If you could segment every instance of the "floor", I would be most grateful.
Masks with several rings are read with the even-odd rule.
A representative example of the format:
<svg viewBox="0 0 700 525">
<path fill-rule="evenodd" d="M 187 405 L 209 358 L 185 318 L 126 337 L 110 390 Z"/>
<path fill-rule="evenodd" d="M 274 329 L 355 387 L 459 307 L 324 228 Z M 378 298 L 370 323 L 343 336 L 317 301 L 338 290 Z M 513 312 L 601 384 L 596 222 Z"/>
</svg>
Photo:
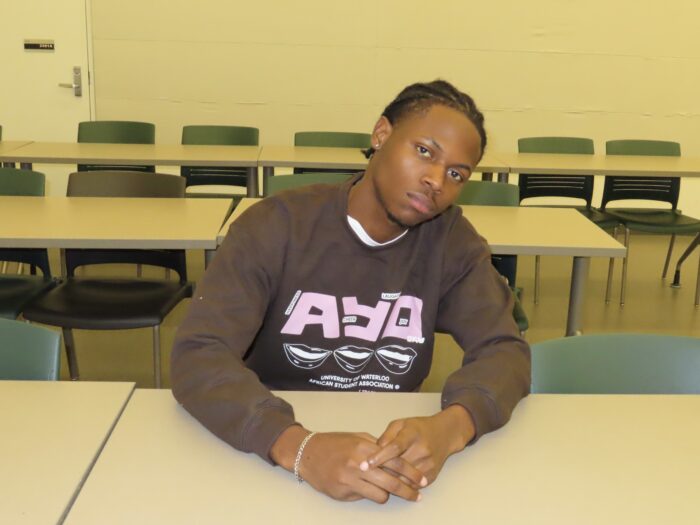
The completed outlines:
<svg viewBox="0 0 700 525">
<path fill-rule="evenodd" d="M 693 306 L 698 263 L 698 250 L 684 263 L 681 289 L 669 288 L 670 279 L 662 281 L 660 277 L 668 238 L 648 235 L 632 236 L 626 305 L 619 307 L 620 263 L 616 264 L 613 299 L 609 305 L 604 303 L 605 283 L 608 265 L 608 259 L 592 259 L 587 287 L 583 323 L 584 333 L 626 332 L 652 333 L 700 337 L 700 309 Z M 153 386 L 152 363 L 152 337 L 150 328 L 127 331 L 76 331 L 75 336 L 81 379 L 105 381 L 135 381 L 138 387 Z M 572 259 L 563 257 L 544 257 L 541 263 L 541 297 L 538 305 L 533 304 L 534 257 L 519 257 L 518 283 L 524 290 L 522 302 L 531 323 L 525 338 L 531 343 L 563 336 L 565 326 Z M 461 352 L 450 337 L 439 335 L 436 344 L 436 358 L 430 376 L 423 385 L 425 391 L 439 391 L 446 375 L 460 365 Z M 178 306 L 161 328 L 161 340 L 163 371 L 163 387 L 169 387 L 169 357 L 175 330 L 186 311 L 186 302 Z M 192 252 L 187 254 L 190 279 L 197 280 L 203 271 L 203 252 Z M 682 237 L 677 241 L 673 264 L 692 237 Z M 62 356 L 62 379 L 68 379 L 68 373 Z M 52 264 L 57 268 L 57 253 L 52 253 Z"/>
</svg>

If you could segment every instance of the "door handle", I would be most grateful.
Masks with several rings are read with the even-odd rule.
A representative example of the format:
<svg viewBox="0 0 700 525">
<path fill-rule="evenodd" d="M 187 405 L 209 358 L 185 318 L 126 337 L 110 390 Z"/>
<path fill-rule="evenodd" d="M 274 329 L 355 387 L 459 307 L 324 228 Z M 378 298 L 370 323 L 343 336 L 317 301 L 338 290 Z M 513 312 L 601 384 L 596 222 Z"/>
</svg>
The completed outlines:
<svg viewBox="0 0 700 525">
<path fill-rule="evenodd" d="M 81 69 L 78 65 L 73 68 L 73 83 L 59 83 L 58 86 L 60 87 L 73 89 L 75 97 L 82 97 L 82 80 Z"/>
</svg>

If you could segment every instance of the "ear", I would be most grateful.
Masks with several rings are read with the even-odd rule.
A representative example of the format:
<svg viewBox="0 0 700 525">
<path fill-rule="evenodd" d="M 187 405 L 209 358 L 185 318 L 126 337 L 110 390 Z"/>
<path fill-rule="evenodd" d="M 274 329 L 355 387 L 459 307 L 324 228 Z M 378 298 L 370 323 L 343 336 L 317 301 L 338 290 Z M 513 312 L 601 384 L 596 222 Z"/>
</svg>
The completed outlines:
<svg viewBox="0 0 700 525">
<path fill-rule="evenodd" d="M 373 131 L 371 139 L 372 143 L 372 147 L 376 150 L 381 148 L 381 147 L 391 134 L 393 130 L 393 126 L 385 116 L 381 116 L 375 125 Z"/>
</svg>

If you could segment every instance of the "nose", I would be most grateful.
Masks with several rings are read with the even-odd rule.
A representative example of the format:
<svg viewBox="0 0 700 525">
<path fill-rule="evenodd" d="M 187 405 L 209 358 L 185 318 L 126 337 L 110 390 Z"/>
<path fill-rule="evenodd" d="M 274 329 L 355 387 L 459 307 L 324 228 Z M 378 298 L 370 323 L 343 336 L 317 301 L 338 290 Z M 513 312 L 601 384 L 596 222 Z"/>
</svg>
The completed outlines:
<svg viewBox="0 0 700 525">
<path fill-rule="evenodd" d="M 422 177 L 422 183 L 426 185 L 430 188 L 433 193 L 440 193 L 442 189 L 444 181 L 444 173 L 442 167 L 438 165 L 434 165 L 427 168 Z"/>
</svg>

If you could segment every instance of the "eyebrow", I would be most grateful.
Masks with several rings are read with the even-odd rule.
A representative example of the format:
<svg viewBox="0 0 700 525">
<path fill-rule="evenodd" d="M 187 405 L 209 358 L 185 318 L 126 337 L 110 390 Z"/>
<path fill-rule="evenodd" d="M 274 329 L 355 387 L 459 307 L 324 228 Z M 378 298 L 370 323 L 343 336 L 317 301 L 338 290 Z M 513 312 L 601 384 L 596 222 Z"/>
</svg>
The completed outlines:
<svg viewBox="0 0 700 525">
<path fill-rule="evenodd" d="M 425 140 L 429 142 L 433 145 L 440 151 L 444 153 L 444 151 L 440 144 L 433 139 L 435 138 L 429 137 L 424 137 Z M 471 166 L 467 164 L 455 164 L 454 167 L 466 169 L 467 170 L 471 173 L 473 170 L 472 166 Z"/>
</svg>

